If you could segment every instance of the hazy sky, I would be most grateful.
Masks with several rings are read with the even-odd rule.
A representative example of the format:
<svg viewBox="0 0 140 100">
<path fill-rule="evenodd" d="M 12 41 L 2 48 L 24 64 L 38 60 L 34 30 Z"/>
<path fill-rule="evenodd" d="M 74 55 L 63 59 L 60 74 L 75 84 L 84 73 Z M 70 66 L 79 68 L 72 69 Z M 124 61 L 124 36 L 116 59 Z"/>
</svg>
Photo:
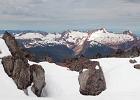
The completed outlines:
<svg viewBox="0 0 140 100">
<path fill-rule="evenodd" d="M 104 27 L 108 29 L 128 29 L 134 31 L 140 30 L 140 0 L 0 0 L 0 30 L 4 29 L 23 30 L 36 30 L 57 31 L 62 31 L 70 29 L 94 29 Z"/>
</svg>

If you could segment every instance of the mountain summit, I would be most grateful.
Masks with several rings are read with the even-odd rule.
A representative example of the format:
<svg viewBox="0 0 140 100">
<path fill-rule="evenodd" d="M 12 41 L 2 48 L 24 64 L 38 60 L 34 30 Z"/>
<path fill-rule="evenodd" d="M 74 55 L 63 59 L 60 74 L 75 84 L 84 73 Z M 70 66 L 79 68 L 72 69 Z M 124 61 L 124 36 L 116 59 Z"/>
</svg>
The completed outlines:
<svg viewBox="0 0 140 100">
<path fill-rule="evenodd" d="M 109 31 L 104 28 L 100 28 L 102 29 L 99 29 L 83 32 L 75 30 L 69 30 L 62 33 L 53 33 L 55 34 L 48 33 L 42 34 L 44 33 L 34 32 L 23 32 L 19 34 L 14 34 L 15 37 L 23 47 L 30 50 L 34 48 L 35 52 L 39 51 L 40 48 L 46 48 L 42 51 L 47 51 L 46 54 L 48 54 L 48 53 L 53 56 L 54 56 L 53 52 L 58 53 L 63 53 L 63 57 L 65 52 L 67 55 L 68 56 L 76 56 L 82 54 L 83 54 L 86 56 L 91 57 L 96 54 L 99 53 L 103 54 L 101 55 L 105 55 L 116 49 L 121 48 L 119 49 L 126 50 L 131 49 L 134 45 L 139 46 L 139 42 L 140 42 L 138 37 L 134 35 L 131 31 L 125 31 L 121 33 L 114 33 Z M 53 49 L 54 51 L 54 52 L 52 51 Z M 55 51 L 54 49 L 55 47 Z M 57 58 L 59 58 L 58 56 Z"/>
</svg>

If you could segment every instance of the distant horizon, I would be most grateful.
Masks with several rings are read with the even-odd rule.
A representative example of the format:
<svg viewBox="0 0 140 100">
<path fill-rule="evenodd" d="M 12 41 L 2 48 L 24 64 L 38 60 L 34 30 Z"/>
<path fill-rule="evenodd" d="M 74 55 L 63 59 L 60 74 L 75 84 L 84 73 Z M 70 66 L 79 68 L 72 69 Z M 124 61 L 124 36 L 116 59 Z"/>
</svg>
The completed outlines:
<svg viewBox="0 0 140 100">
<path fill-rule="evenodd" d="M 63 33 L 64 31 L 73 30 L 77 30 L 83 32 L 90 30 L 94 30 L 104 28 L 102 27 L 100 28 L 96 28 L 90 29 L 86 28 L 88 29 L 72 29 L 58 30 L 42 30 L 36 29 L 38 30 L 31 29 L 27 30 L 21 29 L 22 30 L 18 29 L 10 29 L 6 30 L 0 29 L 0 32 L 4 31 L 3 32 L 3 33 L 0 33 L 1 34 L 3 34 L 5 31 L 11 31 L 9 32 L 14 31 L 32 31 L 41 32 L 54 33 Z M 115 33 L 122 33 L 122 32 L 127 30 L 132 31 L 132 33 L 138 36 L 139 38 L 140 36 L 140 30 L 136 30 L 122 29 L 109 29 L 105 28 L 106 30 L 111 31 Z"/>
</svg>

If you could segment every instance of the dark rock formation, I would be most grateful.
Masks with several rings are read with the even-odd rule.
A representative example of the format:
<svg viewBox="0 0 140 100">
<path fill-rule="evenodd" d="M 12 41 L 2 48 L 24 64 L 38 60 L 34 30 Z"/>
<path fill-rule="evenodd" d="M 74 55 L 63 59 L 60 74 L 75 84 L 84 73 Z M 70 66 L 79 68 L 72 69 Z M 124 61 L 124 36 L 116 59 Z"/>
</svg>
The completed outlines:
<svg viewBox="0 0 140 100">
<path fill-rule="evenodd" d="M 2 54 L 1 50 L 0 49 L 0 54 Z"/>
<path fill-rule="evenodd" d="M 137 64 L 133 66 L 135 67 L 133 68 L 140 69 L 140 64 Z"/>
<path fill-rule="evenodd" d="M 6 56 L 8 57 L 3 57 L 2 59 L 2 63 L 5 71 L 9 77 L 12 77 L 13 73 L 14 65 L 14 60 L 12 56 Z"/>
<path fill-rule="evenodd" d="M 47 61 L 47 62 L 51 63 L 55 63 L 55 62 L 50 55 L 45 55 L 47 56 L 41 56 L 39 60 L 39 62 Z"/>
<path fill-rule="evenodd" d="M 80 86 L 80 93 L 83 95 L 94 95 L 92 96 L 98 95 L 103 91 L 106 89 L 106 84 L 102 69 L 101 68 L 99 64 L 99 62 L 95 63 L 97 64 L 94 64 L 88 68 L 89 69 L 85 71 L 80 74 L 78 78 Z M 96 68 L 97 67 L 99 68 Z"/>
<path fill-rule="evenodd" d="M 135 60 L 130 59 L 129 62 L 133 64 L 136 63 L 138 62 L 134 59 Z"/>
<path fill-rule="evenodd" d="M 27 87 L 31 85 L 30 76 L 30 67 L 28 63 L 28 60 L 26 59 L 21 58 L 17 58 L 10 56 L 6 57 L 4 57 L 2 58 L 2 62 L 4 69 L 8 76 L 12 78 L 17 86 L 17 88 L 23 90 L 23 89 L 27 89 Z"/>
<path fill-rule="evenodd" d="M 30 74 L 30 67 L 28 63 L 28 60 L 27 59 L 17 58 L 19 59 L 15 59 L 14 65 L 13 76 L 12 77 L 18 88 L 24 90 L 22 89 L 27 89 L 27 87 L 31 85 L 30 76 L 31 72 Z"/>
<path fill-rule="evenodd" d="M 36 61 L 36 57 L 35 54 L 24 50 L 18 43 L 15 38 L 16 37 L 13 37 L 10 33 L 6 32 L 5 32 L 2 38 L 4 39 L 7 46 L 8 46 L 9 50 L 13 56 L 20 57 L 24 57 L 31 61 Z"/>
<path fill-rule="evenodd" d="M 45 72 L 43 68 L 42 67 L 42 66 L 34 64 L 35 65 L 30 66 L 31 71 L 32 75 L 31 76 L 34 84 L 33 85 L 31 88 L 32 92 L 35 93 L 39 98 L 41 96 L 42 90 L 45 86 L 46 85 L 45 80 Z"/>
<path fill-rule="evenodd" d="M 3 57 L 2 60 L 2 62 L 4 69 L 8 76 L 12 78 L 17 86 L 17 88 L 23 90 L 26 95 L 28 95 L 28 91 L 27 90 L 28 86 L 30 86 L 32 82 L 34 83 L 32 87 L 32 91 L 38 96 L 40 97 L 42 92 L 42 90 L 45 85 L 45 74 L 44 70 L 41 66 L 37 65 L 32 65 L 31 67 L 28 63 L 28 60 L 35 61 L 36 58 L 35 57 L 34 53 L 30 53 L 26 51 L 20 46 L 19 45 L 15 39 L 15 38 L 11 36 L 8 32 L 5 32 L 4 36 L 3 34 L 3 39 L 4 39 L 12 55 L 12 56 Z"/>
<path fill-rule="evenodd" d="M 60 65 L 67 67 L 71 70 L 74 71 L 78 71 L 78 72 L 85 68 L 89 68 L 90 64 L 91 66 L 91 61 L 87 58 L 82 55 L 78 58 L 68 58 L 64 59 L 62 63 Z"/>
</svg>

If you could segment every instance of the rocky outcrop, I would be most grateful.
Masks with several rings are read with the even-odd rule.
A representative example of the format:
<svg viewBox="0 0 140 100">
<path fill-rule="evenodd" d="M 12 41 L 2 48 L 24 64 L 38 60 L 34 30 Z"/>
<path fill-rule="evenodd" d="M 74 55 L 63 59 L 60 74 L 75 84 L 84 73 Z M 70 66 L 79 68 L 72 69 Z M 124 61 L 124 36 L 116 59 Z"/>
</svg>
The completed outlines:
<svg viewBox="0 0 140 100">
<path fill-rule="evenodd" d="M 16 37 L 13 37 L 10 33 L 6 32 L 5 32 L 2 38 L 4 39 L 7 46 L 8 46 L 9 50 L 13 56 L 20 57 L 24 57 L 31 61 L 36 61 L 36 57 L 35 54 L 24 50 L 18 43 L 15 38 Z"/>
<path fill-rule="evenodd" d="M 133 68 L 140 69 L 140 64 L 137 64 L 133 66 L 135 67 Z"/>
<path fill-rule="evenodd" d="M 86 57 L 82 55 L 78 58 L 68 58 L 64 59 L 62 63 L 60 63 L 60 65 L 67 67 L 71 70 L 74 71 L 78 71 L 78 72 L 85 68 L 89 68 L 90 65 L 91 67 L 91 62 L 88 57 L 87 59 Z"/>
<path fill-rule="evenodd" d="M 5 71 L 9 77 L 12 77 L 13 73 L 14 65 L 14 58 L 11 56 L 6 56 L 8 57 L 3 57 L 2 59 L 2 63 Z"/>
<path fill-rule="evenodd" d="M 11 77 L 14 81 L 18 89 L 19 89 L 23 90 L 26 95 L 28 95 L 28 91 L 27 90 L 28 86 L 30 86 L 32 82 L 33 83 L 33 87 L 32 85 L 31 89 L 39 98 L 41 95 L 43 87 L 44 89 L 45 83 L 45 73 L 44 69 L 40 66 L 38 65 L 34 65 L 30 66 L 28 63 L 28 59 L 29 60 L 35 61 L 35 55 L 33 53 L 29 53 L 29 52 L 24 50 L 16 41 L 7 31 L 3 36 L 3 38 L 5 41 L 12 55 L 12 56 L 3 57 L 2 59 L 2 63 L 5 71 L 9 77 Z"/>
<path fill-rule="evenodd" d="M 1 50 L 0 49 L 0 54 L 2 54 Z"/>
<path fill-rule="evenodd" d="M 82 55 L 78 58 L 69 58 L 62 60 L 64 61 L 58 64 L 65 67 L 67 67 L 71 70 L 74 71 L 78 71 L 79 73 L 79 77 L 78 77 L 80 88 L 80 90 L 79 90 L 81 94 L 86 95 L 98 95 L 103 91 L 106 89 L 106 84 L 103 72 L 99 63 L 100 62 L 95 61 L 91 61 L 87 58 Z"/>
<path fill-rule="evenodd" d="M 33 86 L 31 88 L 32 92 L 35 93 L 39 98 L 41 96 L 42 90 L 45 86 L 46 85 L 45 80 L 45 72 L 43 68 L 42 67 L 42 66 L 35 64 L 31 66 L 30 65 L 31 73 L 31 77 L 33 81 Z"/>
<path fill-rule="evenodd" d="M 135 60 L 130 59 L 129 61 L 132 65 L 133 64 L 138 62 L 134 59 Z"/>
<path fill-rule="evenodd" d="M 51 63 L 55 63 L 55 62 L 50 55 L 45 55 L 47 56 L 41 56 L 39 60 L 39 62 L 47 61 L 47 62 Z"/>
<path fill-rule="evenodd" d="M 23 90 L 23 89 L 27 89 L 27 87 L 31 85 L 30 76 L 30 67 L 28 63 L 27 59 L 17 58 L 10 56 L 2 58 L 2 62 L 4 69 L 8 76 L 12 78 L 17 86 L 17 88 Z"/>
<path fill-rule="evenodd" d="M 20 58 L 9 56 L 8 57 L 4 57 L 2 58 L 2 62 L 4 69 L 8 76 L 12 78 L 14 81 L 17 87 L 17 88 L 23 90 L 27 95 L 28 93 L 27 89 L 31 84 L 32 82 L 33 84 L 33 86 L 31 88 L 34 94 L 35 93 L 39 98 L 41 95 L 43 87 L 44 89 L 45 83 L 45 72 L 43 68 L 39 65 L 34 65 L 30 66 L 28 63 L 28 60 L 24 58 Z"/>
<path fill-rule="evenodd" d="M 28 63 L 28 60 L 23 58 L 24 59 L 21 58 L 17 58 L 19 59 L 15 59 L 14 64 L 13 76 L 12 77 L 18 88 L 24 90 L 22 89 L 27 89 L 27 87 L 31 85 L 30 74 L 31 74 L 30 71 L 30 67 Z"/>
<path fill-rule="evenodd" d="M 98 95 L 103 91 L 106 89 L 106 84 L 103 72 L 99 64 L 99 62 L 95 63 L 97 64 L 94 64 L 91 66 L 85 71 L 80 74 L 78 78 L 80 86 L 80 90 L 79 90 L 82 95 L 94 95 L 92 96 Z"/>
</svg>

